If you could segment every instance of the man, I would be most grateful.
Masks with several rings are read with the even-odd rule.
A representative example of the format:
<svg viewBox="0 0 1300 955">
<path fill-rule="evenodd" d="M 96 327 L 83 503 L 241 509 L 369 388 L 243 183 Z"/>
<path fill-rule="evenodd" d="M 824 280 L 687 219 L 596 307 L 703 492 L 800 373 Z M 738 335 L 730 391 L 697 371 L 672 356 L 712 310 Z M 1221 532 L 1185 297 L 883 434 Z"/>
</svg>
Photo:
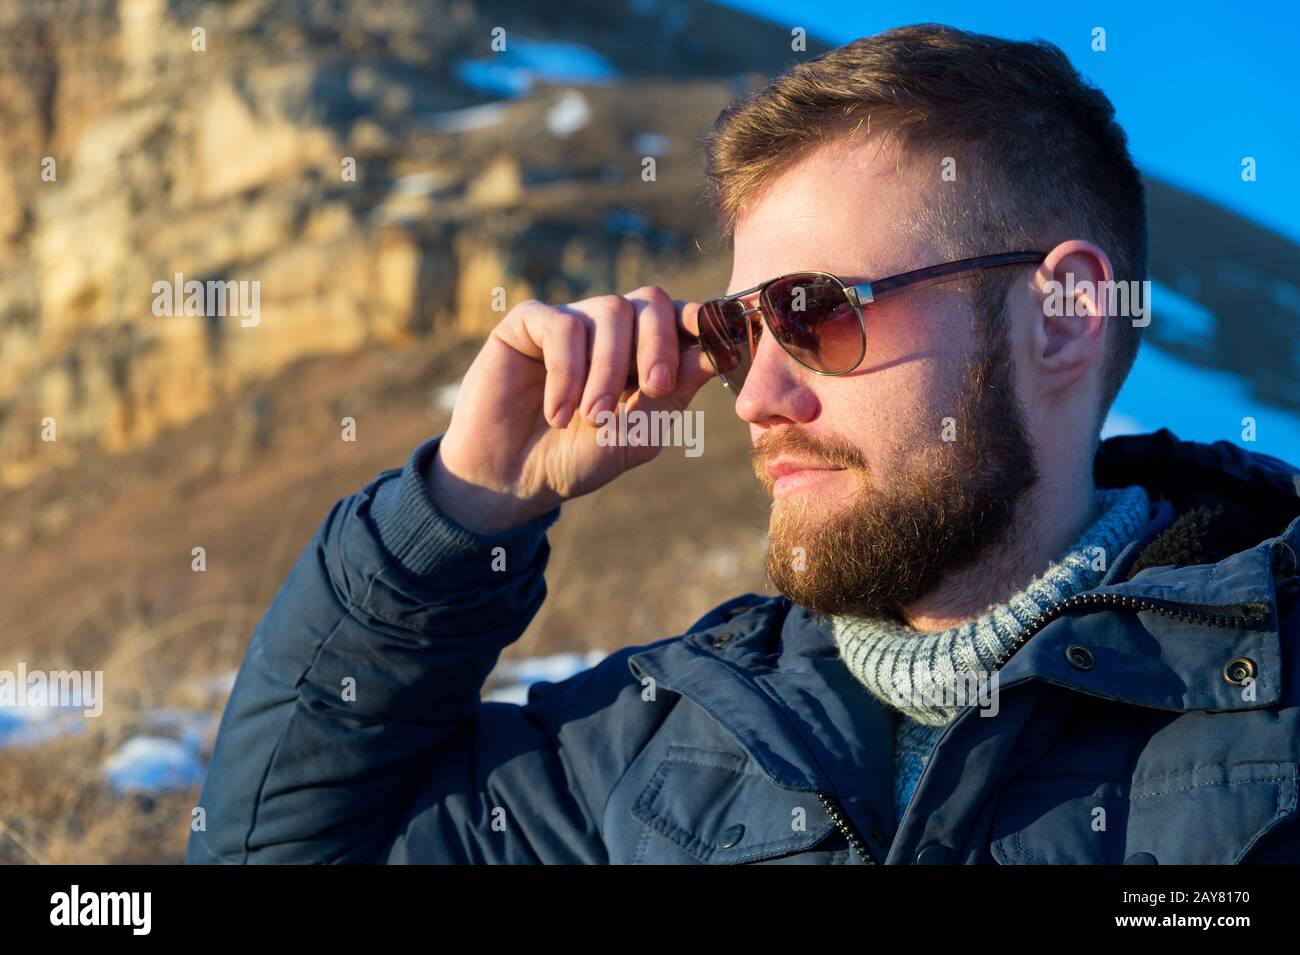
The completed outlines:
<svg viewBox="0 0 1300 955">
<path fill-rule="evenodd" d="M 449 429 L 332 510 L 257 629 L 231 697 L 201 799 L 207 822 L 189 844 L 190 861 L 1044 863 L 1212 863 L 1296 861 L 1300 752 L 1297 480 L 1294 467 L 1229 446 L 1182 443 L 1167 432 L 1097 443 L 1100 426 L 1135 357 L 1143 320 L 1116 314 L 1116 285 L 1146 278 L 1143 187 L 1106 97 L 1083 82 L 1058 49 L 922 25 L 863 39 L 797 67 L 722 114 L 709 146 L 709 175 L 722 227 L 735 238 L 731 296 L 699 306 L 653 288 L 556 307 L 525 301 L 504 317 L 464 378 Z M 751 426 L 754 470 L 773 498 L 767 567 L 781 597 L 742 596 L 711 611 L 684 636 L 617 652 L 585 674 L 533 687 L 527 706 L 480 703 L 480 687 L 503 649 L 522 633 L 544 598 L 545 533 L 564 503 L 653 458 L 656 447 L 606 446 L 595 434 L 635 373 L 632 409 L 680 411 L 716 372 L 736 394 L 736 412 Z"/>
</svg>

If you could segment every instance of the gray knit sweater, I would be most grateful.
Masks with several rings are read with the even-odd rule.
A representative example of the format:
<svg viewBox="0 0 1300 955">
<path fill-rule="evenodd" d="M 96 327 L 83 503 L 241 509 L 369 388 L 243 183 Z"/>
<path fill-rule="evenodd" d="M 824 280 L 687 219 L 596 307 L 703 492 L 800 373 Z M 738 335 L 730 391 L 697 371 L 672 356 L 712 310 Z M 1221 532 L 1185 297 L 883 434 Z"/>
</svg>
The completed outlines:
<svg viewBox="0 0 1300 955">
<path fill-rule="evenodd" d="M 867 689 L 897 712 L 895 760 L 895 813 L 900 820 L 938 736 L 965 705 L 981 705 L 981 699 L 970 694 L 970 689 L 993 672 L 1027 626 L 1044 611 L 1068 597 L 1096 587 L 1120 551 L 1142 531 L 1149 519 L 1149 498 L 1141 486 L 1095 491 L 1099 516 L 1062 555 L 1018 593 L 978 617 L 947 630 L 925 633 L 914 630 L 901 621 L 885 618 L 837 617 L 832 620 L 834 639 L 847 666 Z"/>
</svg>

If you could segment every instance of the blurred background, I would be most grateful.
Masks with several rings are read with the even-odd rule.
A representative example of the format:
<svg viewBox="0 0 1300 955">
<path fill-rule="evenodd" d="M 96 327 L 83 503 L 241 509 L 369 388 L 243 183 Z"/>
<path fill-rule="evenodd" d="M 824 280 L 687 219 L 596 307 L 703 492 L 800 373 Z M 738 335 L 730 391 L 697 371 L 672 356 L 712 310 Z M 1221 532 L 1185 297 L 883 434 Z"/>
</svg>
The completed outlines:
<svg viewBox="0 0 1300 955">
<path fill-rule="evenodd" d="M 1300 24 L 1293 9 L 1228 21 L 1211 7 L 1090 4 L 1085 11 L 901 1 L 878 13 L 844 2 L 573 0 L 551 5 L 453 0 L 0 0 L 0 668 L 103 670 L 105 714 L 85 720 L 76 708 L 0 708 L 0 862 L 179 862 L 216 723 L 253 626 L 328 508 L 445 427 L 460 378 L 485 334 L 501 317 L 491 294 L 563 302 L 653 282 L 688 300 L 724 291 L 731 265 L 703 197 L 701 137 L 727 102 L 794 62 L 887 26 L 926 21 L 1057 43 L 1114 99 L 1149 185 L 1154 316 L 1140 360 L 1107 425 L 1107 434 L 1170 428 L 1186 439 L 1231 441 L 1294 461 L 1300 454 L 1300 200 L 1293 69 Z M 523 638 L 506 653 L 485 694 L 520 701 L 531 680 L 563 677 L 615 648 L 677 634 L 726 596 L 765 588 L 760 568 L 767 509 L 747 463 L 748 436 L 720 385 L 703 392 L 706 454 L 690 459 L 675 448 L 601 492 L 570 504 L 553 532 L 548 601 Z M 259 282 L 259 318 L 154 313 L 154 282 L 183 279 Z M 791 49 L 794 29 L 807 31 L 806 50 Z M 493 50 L 494 28 L 505 30 L 506 50 Z"/>
</svg>

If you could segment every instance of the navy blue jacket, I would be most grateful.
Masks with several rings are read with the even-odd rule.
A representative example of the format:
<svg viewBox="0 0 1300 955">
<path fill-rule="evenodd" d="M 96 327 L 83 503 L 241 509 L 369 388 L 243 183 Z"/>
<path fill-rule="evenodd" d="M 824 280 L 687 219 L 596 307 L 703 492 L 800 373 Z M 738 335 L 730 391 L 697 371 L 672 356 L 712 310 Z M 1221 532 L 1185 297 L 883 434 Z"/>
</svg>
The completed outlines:
<svg viewBox="0 0 1300 955">
<path fill-rule="evenodd" d="M 256 628 L 223 718 L 188 849 L 190 862 L 829 863 L 1217 863 L 1298 861 L 1300 767 L 1300 479 L 1296 468 L 1227 443 L 1193 444 L 1163 432 L 1104 441 L 1094 467 L 1099 487 L 1143 483 L 1157 502 L 1149 528 L 1110 563 L 1103 585 L 1039 619 L 1001 670 L 996 717 L 970 706 L 943 732 L 901 821 L 892 813 L 893 714 L 867 693 L 838 658 L 827 624 L 781 597 L 745 595 L 713 609 L 682 636 L 619 651 L 570 680 L 533 685 L 525 705 L 481 702 L 480 689 L 503 649 L 520 636 L 545 598 L 546 531 L 559 509 L 511 533 L 474 535 L 437 513 L 422 478 L 438 439 L 333 507 Z"/>
</svg>

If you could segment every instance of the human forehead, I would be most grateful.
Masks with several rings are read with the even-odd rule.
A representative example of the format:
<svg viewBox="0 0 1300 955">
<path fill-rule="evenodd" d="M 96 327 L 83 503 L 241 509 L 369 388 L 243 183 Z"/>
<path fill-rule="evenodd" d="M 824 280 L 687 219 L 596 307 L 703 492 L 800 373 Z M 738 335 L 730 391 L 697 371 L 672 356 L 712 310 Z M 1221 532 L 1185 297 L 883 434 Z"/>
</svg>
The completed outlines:
<svg viewBox="0 0 1300 955">
<path fill-rule="evenodd" d="M 806 270 L 824 271 L 860 282 L 912 268 L 925 250 L 912 228 L 923 194 L 916 173 L 896 163 L 891 151 L 872 140 L 834 142 L 816 150 L 779 173 L 759 191 L 736 221 L 732 278 L 727 290 L 730 295 L 787 272 Z"/>
</svg>

